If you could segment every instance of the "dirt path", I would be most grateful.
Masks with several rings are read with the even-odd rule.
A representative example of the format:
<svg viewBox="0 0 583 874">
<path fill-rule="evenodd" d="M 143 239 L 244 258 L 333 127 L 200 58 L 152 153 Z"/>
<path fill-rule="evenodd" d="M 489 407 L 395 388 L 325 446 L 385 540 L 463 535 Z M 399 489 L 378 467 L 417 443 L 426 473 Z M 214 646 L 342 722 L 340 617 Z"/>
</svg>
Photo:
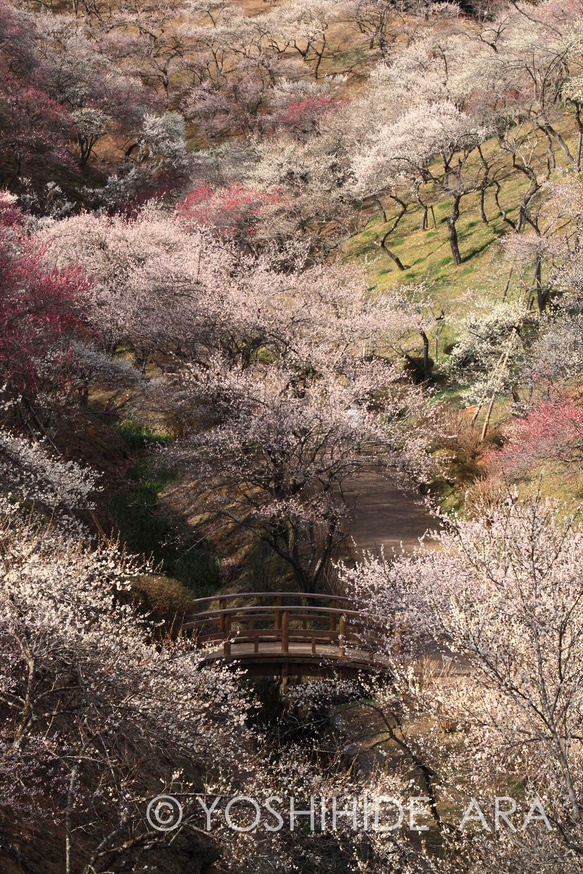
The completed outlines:
<svg viewBox="0 0 583 874">
<path fill-rule="evenodd" d="M 393 550 L 400 552 L 402 547 L 408 552 L 420 544 L 418 540 L 428 529 L 433 531 L 437 526 L 436 521 L 422 504 L 419 496 L 411 490 L 403 491 L 392 482 L 375 472 L 370 472 L 350 482 L 346 490 L 348 502 L 352 508 L 352 520 L 351 535 L 355 542 L 357 551 L 365 550 L 378 551 L 382 545 L 387 556 L 391 555 Z"/>
</svg>

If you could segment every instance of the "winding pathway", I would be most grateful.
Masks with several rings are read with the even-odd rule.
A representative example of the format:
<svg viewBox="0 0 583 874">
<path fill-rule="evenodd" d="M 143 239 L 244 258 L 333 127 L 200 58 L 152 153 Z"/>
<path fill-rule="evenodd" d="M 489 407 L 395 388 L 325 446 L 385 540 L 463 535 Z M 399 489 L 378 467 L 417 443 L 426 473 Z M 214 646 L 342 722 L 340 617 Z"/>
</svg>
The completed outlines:
<svg viewBox="0 0 583 874">
<path fill-rule="evenodd" d="M 363 550 L 378 551 L 382 545 L 386 555 L 390 556 L 393 549 L 400 553 L 401 547 L 407 552 L 419 545 L 419 539 L 425 532 L 437 528 L 436 521 L 424 506 L 418 494 L 410 489 L 401 489 L 395 483 L 375 472 L 370 472 L 351 481 L 345 491 L 349 505 L 352 507 L 352 536 L 357 554 Z"/>
</svg>

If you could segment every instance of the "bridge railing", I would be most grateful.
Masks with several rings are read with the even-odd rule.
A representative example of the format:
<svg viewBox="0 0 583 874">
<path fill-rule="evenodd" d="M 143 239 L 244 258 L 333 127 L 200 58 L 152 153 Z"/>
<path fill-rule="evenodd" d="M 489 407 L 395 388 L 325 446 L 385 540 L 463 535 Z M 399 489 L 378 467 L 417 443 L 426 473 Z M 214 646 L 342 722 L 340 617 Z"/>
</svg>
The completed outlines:
<svg viewBox="0 0 583 874">
<path fill-rule="evenodd" d="M 235 643 L 237 658 L 252 658 L 267 653 L 289 656 L 295 654 L 335 658 L 350 658 L 357 653 L 360 659 L 374 664 L 381 649 L 382 627 L 380 622 L 356 609 L 354 603 L 347 597 L 284 592 L 268 593 L 263 592 L 215 596 L 196 600 L 197 609 L 182 626 L 182 631 L 192 636 L 199 647 L 217 647 L 216 658 L 233 658 Z"/>
</svg>

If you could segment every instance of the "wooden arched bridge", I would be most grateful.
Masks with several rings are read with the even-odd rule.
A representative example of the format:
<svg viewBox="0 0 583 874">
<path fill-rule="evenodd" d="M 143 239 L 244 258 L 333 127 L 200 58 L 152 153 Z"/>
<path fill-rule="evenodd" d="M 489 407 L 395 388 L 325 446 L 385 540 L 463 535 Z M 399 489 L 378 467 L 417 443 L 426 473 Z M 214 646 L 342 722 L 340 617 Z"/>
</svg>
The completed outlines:
<svg viewBox="0 0 583 874">
<path fill-rule="evenodd" d="M 354 676 L 361 670 L 386 671 L 388 666 L 381 649 L 382 626 L 379 620 L 358 610 L 348 597 L 285 592 L 267 593 L 263 592 L 220 595 L 196 600 L 196 610 L 186 618 L 180 629 L 195 639 L 197 647 L 206 648 L 205 662 L 236 663 L 253 675 L 273 676 L 304 675 L 323 675 L 340 672 L 343 676 Z"/>
</svg>

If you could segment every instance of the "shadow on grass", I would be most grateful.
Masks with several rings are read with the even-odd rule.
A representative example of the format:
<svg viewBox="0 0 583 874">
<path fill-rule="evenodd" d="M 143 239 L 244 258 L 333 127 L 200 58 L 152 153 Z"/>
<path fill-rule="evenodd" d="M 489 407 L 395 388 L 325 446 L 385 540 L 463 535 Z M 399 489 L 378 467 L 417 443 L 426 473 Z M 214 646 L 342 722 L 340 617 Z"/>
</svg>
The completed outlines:
<svg viewBox="0 0 583 874">
<path fill-rule="evenodd" d="M 182 518 L 170 517 L 159 501 L 160 494 L 175 478 L 173 474 L 161 467 L 159 461 L 152 456 L 152 450 L 157 446 L 172 442 L 168 435 L 152 432 L 133 422 L 124 422 L 115 427 L 134 456 L 134 463 L 128 472 L 129 483 L 110 498 L 109 511 L 115 529 L 130 552 L 151 558 L 157 569 L 179 581 L 191 591 L 194 597 L 204 597 L 217 591 L 221 583 L 220 562 L 213 549 Z"/>
</svg>

